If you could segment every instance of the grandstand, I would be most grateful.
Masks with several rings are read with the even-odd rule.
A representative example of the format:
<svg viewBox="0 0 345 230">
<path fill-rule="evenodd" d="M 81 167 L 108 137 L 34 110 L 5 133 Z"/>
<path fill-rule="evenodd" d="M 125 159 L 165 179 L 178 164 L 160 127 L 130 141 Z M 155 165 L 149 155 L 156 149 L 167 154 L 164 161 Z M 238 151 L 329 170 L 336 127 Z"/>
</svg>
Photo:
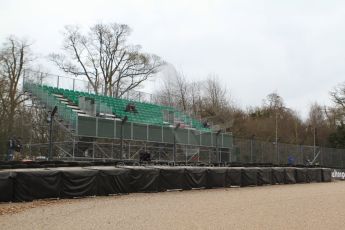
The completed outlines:
<svg viewBox="0 0 345 230">
<path fill-rule="evenodd" d="M 137 160 L 139 151 L 145 147 L 146 152 L 157 151 L 164 152 L 164 157 L 159 156 L 156 160 L 177 161 L 182 161 L 186 163 L 190 161 L 205 162 L 212 162 L 229 161 L 232 144 L 232 135 L 206 126 L 200 121 L 172 107 L 140 101 L 101 95 L 94 93 L 57 87 L 33 81 L 25 80 L 23 86 L 24 91 L 30 95 L 34 103 L 40 104 L 45 110 L 50 111 L 56 106 L 58 113 L 56 122 L 62 125 L 69 131 L 73 138 L 73 146 L 55 151 L 54 158 L 88 160 L 92 154 L 92 159 L 124 159 Z M 104 140 L 111 141 L 112 145 L 107 147 L 103 144 Z"/>
<path fill-rule="evenodd" d="M 107 111 L 112 114 L 99 114 L 102 115 L 122 119 L 126 116 L 128 117 L 128 121 L 138 123 L 154 125 L 174 125 L 163 118 L 163 112 L 170 112 L 174 113 L 175 119 L 174 123 L 178 122 L 182 123 L 184 127 L 191 127 L 201 131 L 207 132 L 211 131 L 210 128 L 204 127 L 201 122 L 186 115 L 171 107 L 142 102 L 135 102 L 136 108 L 138 112 L 133 113 L 124 109 L 129 104 L 134 102 L 130 100 L 116 98 L 84 92 L 58 88 L 44 85 L 42 86 L 36 85 L 38 91 L 40 90 L 54 96 L 66 109 L 76 113 L 81 116 L 86 113 L 80 109 L 80 98 L 93 99 L 100 106 L 96 107 L 98 113 L 103 112 L 108 112 L 100 107 L 102 104 L 111 109 Z M 31 85 L 31 89 L 35 90 L 35 85 Z"/>
</svg>

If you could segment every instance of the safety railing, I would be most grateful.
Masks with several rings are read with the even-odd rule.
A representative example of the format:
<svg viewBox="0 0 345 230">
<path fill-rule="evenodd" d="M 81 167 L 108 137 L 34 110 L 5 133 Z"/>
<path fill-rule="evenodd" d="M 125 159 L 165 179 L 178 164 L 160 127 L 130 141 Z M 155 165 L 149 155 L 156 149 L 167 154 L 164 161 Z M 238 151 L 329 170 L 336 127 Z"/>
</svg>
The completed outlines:
<svg viewBox="0 0 345 230">
<path fill-rule="evenodd" d="M 237 159 L 234 161 L 249 163 L 270 163 L 274 164 L 307 165 L 320 165 L 330 167 L 341 168 L 345 168 L 345 149 L 327 148 L 328 147 L 316 146 L 298 145 L 283 143 L 279 143 L 258 140 L 254 139 L 234 138 L 233 147 L 233 155 Z"/>
<path fill-rule="evenodd" d="M 23 87 L 25 91 L 29 92 L 38 99 L 39 103 L 43 105 L 50 110 L 52 110 L 56 105 L 58 109 L 57 115 L 62 119 L 69 124 L 72 129 L 76 129 L 77 121 L 77 114 L 70 108 L 69 108 L 64 104 L 63 104 L 52 95 L 40 86 L 36 84 L 29 81 L 25 81 Z"/>
</svg>

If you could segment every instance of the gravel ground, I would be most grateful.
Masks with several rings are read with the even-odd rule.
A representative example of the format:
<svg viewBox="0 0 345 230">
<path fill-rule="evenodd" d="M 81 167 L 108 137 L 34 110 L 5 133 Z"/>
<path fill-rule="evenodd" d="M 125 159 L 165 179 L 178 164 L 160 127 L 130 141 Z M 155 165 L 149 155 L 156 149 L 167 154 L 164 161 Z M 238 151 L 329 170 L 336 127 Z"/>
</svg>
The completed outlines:
<svg viewBox="0 0 345 230">
<path fill-rule="evenodd" d="M 0 209 L 3 213 L 0 217 L 0 229 L 48 229 L 52 230 L 59 229 L 187 229 L 345 229 L 345 182 L 334 182 L 331 183 L 284 185 L 257 187 L 183 191 L 159 193 L 134 194 L 119 196 L 53 201 L 42 201 L 20 204 L 0 204 Z M 17 211 L 10 212 L 11 208 Z"/>
</svg>

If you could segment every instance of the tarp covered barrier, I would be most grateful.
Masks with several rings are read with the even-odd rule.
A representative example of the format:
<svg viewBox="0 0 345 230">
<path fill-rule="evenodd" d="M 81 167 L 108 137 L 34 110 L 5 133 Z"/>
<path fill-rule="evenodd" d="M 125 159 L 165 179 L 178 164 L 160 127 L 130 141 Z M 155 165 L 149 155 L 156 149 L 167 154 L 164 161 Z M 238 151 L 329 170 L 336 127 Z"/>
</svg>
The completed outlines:
<svg viewBox="0 0 345 230">
<path fill-rule="evenodd" d="M 157 192 L 160 190 L 159 179 L 159 169 L 157 168 L 145 167 L 135 167 L 130 169 L 130 180 L 129 182 L 132 192 Z"/>
<path fill-rule="evenodd" d="M 98 187 L 97 194 L 100 195 L 118 194 L 123 193 L 128 193 L 132 192 L 130 185 L 131 178 L 130 177 L 130 169 L 119 168 L 111 167 L 100 167 L 98 168 L 93 168 L 99 170 L 98 177 L 98 182 L 97 180 Z"/>
<path fill-rule="evenodd" d="M 256 168 L 244 168 L 242 169 L 241 180 L 241 185 L 244 186 L 255 186 L 257 185 L 257 181 L 258 169 Z"/>
<path fill-rule="evenodd" d="M 280 167 L 273 167 L 272 170 L 272 184 L 284 184 L 285 182 L 285 175 L 284 168 Z"/>
<path fill-rule="evenodd" d="M 94 166 L 92 167 L 79 167 L 40 169 L 7 169 L 0 172 L 0 202 L 17 201 L 29 201 L 34 199 L 51 198 L 67 198 L 100 195 L 104 195 L 137 192 L 156 192 L 174 189 L 209 188 L 236 186 L 253 186 L 273 183 L 273 176 L 275 183 L 295 183 L 318 182 L 323 181 L 327 182 L 331 181 L 332 169 L 310 168 L 299 168 L 287 167 L 283 168 L 275 167 L 188 167 L 150 166 L 146 167 L 138 166 L 125 167 L 103 166 Z"/>
<path fill-rule="evenodd" d="M 161 168 L 160 169 L 160 176 L 161 190 L 163 190 L 182 189 L 184 190 L 191 189 L 191 187 L 188 183 L 185 172 L 185 168 L 181 167 L 163 167 Z"/>
<path fill-rule="evenodd" d="M 211 168 L 207 169 L 207 183 L 206 187 L 209 188 L 225 187 L 229 187 L 230 185 L 229 180 L 227 180 L 227 168 L 223 167 L 213 167 L 215 168 Z"/>
<path fill-rule="evenodd" d="M 13 200 L 14 185 L 13 181 L 14 181 L 11 176 L 14 173 L 5 171 L 1 172 L 0 170 L 0 202 L 8 202 Z"/>
<path fill-rule="evenodd" d="M 260 185 L 271 184 L 272 182 L 272 169 L 268 167 L 266 168 L 262 167 L 264 168 L 258 168 L 257 180 L 257 184 Z"/>
<path fill-rule="evenodd" d="M 91 196 L 97 195 L 97 180 L 98 170 L 86 169 L 85 168 L 81 169 L 74 169 L 67 168 L 62 170 L 60 168 L 59 170 L 61 174 L 62 183 L 61 190 L 61 197 L 65 197 L 70 198 L 72 197 Z"/>
<path fill-rule="evenodd" d="M 285 178 L 285 183 L 288 184 L 295 184 L 296 182 L 296 168 L 292 167 L 286 167 L 288 168 L 284 168 Z"/>
<path fill-rule="evenodd" d="M 306 183 L 307 181 L 307 169 L 305 168 L 296 168 L 296 182 L 299 183 Z"/>
<path fill-rule="evenodd" d="M 229 168 L 228 171 L 227 180 L 230 182 L 228 182 L 227 183 L 231 182 L 230 183 L 231 186 L 241 186 L 242 168 L 240 167 L 232 167 L 234 168 Z"/>
<path fill-rule="evenodd" d="M 322 181 L 325 182 L 331 182 L 332 178 L 331 173 L 332 175 L 332 170 L 329 168 L 322 168 Z"/>
<path fill-rule="evenodd" d="M 186 167 L 186 171 L 185 169 L 187 181 L 190 187 L 193 188 L 201 188 L 206 187 L 207 179 L 207 168 L 201 167 Z"/>
<path fill-rule="evenodd" d="M 307 182 L 321 182 L 322 180 L 322 169 L 320 168 L 308 168 L 307 171 Z"/>
<path fill-rule="evenodd" d="M 14 199 L 17 201 L 31 201 L 35 199 L 52 198 L 60 198 L 61 179 L 61 175 L 58 171 L 54 170 L 46 170 L 42 170 L 26 171 L 20 171 L 16 172 L 16 178 L 14 186 Z"/>
</svg>

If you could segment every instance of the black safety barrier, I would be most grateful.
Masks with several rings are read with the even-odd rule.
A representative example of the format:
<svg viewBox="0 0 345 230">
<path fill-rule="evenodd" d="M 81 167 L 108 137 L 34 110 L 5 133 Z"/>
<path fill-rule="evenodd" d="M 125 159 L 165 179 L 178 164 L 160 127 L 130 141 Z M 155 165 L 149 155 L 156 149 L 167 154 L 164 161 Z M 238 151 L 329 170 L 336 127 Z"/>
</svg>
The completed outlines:
<svg viewBox="0 0 345 230">
<path fill-rule="evenodd" d="M 322 170 L 319 168 L 311 168 L 307 170 L 307 182 L 321 182 L 322 180 Z"/>
<path fill-rule="evenodd" d="M 160 190 L 159 175 L 159 168 L 145 167 L 139 166 L 141 167 L 131 168 L 130 173 L 130 179 L 128 183 L 129 183 L 131 188 L 133 192 L 156 192 Z"/>
<path fill-rule="evenodd" d="M 285 183 L 288 184 L 295 184 L 296 182 L 296 168 L 291 167 L 288 167 L 284 168 Z"/>
<path fill-rule="evenodd" d="M 242 168 L 241 175 L 241 186 L 256 186 L 257 184 L 258 173 L 258 169 L 256 168 Z"/>
<path fill-rule="evenodd" d="M 130 169 L 111 167 L 98 167 L 100 168 L 95 168 L 93 169 L 98 170 L 98 191 L 97 195 L 104 196 L 104 195 L 115 194 L 122 194 L 132 192 L 132 190 L 129 183 L 127 182 L 131 180 L 130 173 Z"/>
<path fill-rule="evenodd" d="M 12 172 L 0 171 L 0 202 L 2 202 L 13 201 L 14 197 L 13 195 L 14 191 L 14 180 L 15 176 Z"/>
<path fill-rule="evenodd" d="M 190 188 L 202 188 L 207 187 L 207 168 L 203 167 L 186 167 L 185 172 L 187 180 L 188 186 L 189 184 Z"/>
<path fill-rule="evenodd" d="M 267 185 L 272 183 L 272 168 L 268 167 L 264 167 L 262 168 L 258 168 L 257 186 L 258 185 Z"/>
<path fill-rule="evenodd" d="M 227 172 L 227 176 L 231 186 L 241 186 L 242 172 L 242 168 L 238 167 L 233 167 L 235 168 L 229 168 Z"/>
<path fill-rule="evenodd" d="M 46 170 L 34 170 L 30 171 L 20 171 L 16 172 L 14 179 L 15 179 L 14 188 L 14 201 L 30 201 L 36 199 L 43 199 L 49 197 L 60 197 L 60 192 L 61 184 L 67 184 L 65 183 L 61 183 L 61 175 L 58 171 Z"/>
<path fill-rule="evenodd" d="M 331 182 L 332 178 L 332 170 L 329 168 L 323 168 L 322 171 L 322 181 L 325 182 Z"/>
<path fill-rule="evenodd" d="M 213 168 L 208 168 L 207 175 L 207 188 L 215 188 L 226 187 L 230 187 L 230 181 L 227 177 L 227 168 L 223 167 L 215 167 Z"/>
<path fill-rule="evenodd" d="M 284 184 L 285 182 L 285 175 L 284 168 L 282 167 L 276 167 L 272 168 L 272 184 Z"/>
<path fill-rule="evenodd" d="M 149 166 L 145 167 L 141 166 L 125 166 L 121 167 L 109 166 L 93 166 L 91 167 L 58 168 L 38 169 L 13 169 L 0 171 L 0 202 L 17 201 L 31 201 L 35 199 L 54 198 L 69 198 L 102 195 L 119 194 L 138 192 L 158 192 L 175 189 L 186 190 L 197 188 L 217 188 L 237 186 L 250 186 L 274 184 L 285 184 L 319 182 L 330 182 L 331 178 L 332 170 L 327 168 L 308 168 L 286 167 L 189 167 Z"/>
<path fill-rule="evenodd" d="M 161 190 L 168 190 L 179 189 L 184 190 L 191 189 L 186 177 L 185 168 L 181 167 L 161 167 L 160 170 L 160 176 Z"/>
<path fill-rule="evenodd" d="M 87 196 L 93 196 L 97 194 L 98 184 L 98 177 L 99 171 L 97 170 L 88 169 L 84 168 L 76 169 L 66 168 L 68 169 L 56 169 L 61 175 L 61 184 L 60 188 L 61 188 L 60 196 L 63 198 L 69 198 Z"/>
<path fill-rule="evenodd" d="M 296 183 L 306 183 L 308 182 L 307 177 L 307 168 L 296 168 Z"/>
</svg>

